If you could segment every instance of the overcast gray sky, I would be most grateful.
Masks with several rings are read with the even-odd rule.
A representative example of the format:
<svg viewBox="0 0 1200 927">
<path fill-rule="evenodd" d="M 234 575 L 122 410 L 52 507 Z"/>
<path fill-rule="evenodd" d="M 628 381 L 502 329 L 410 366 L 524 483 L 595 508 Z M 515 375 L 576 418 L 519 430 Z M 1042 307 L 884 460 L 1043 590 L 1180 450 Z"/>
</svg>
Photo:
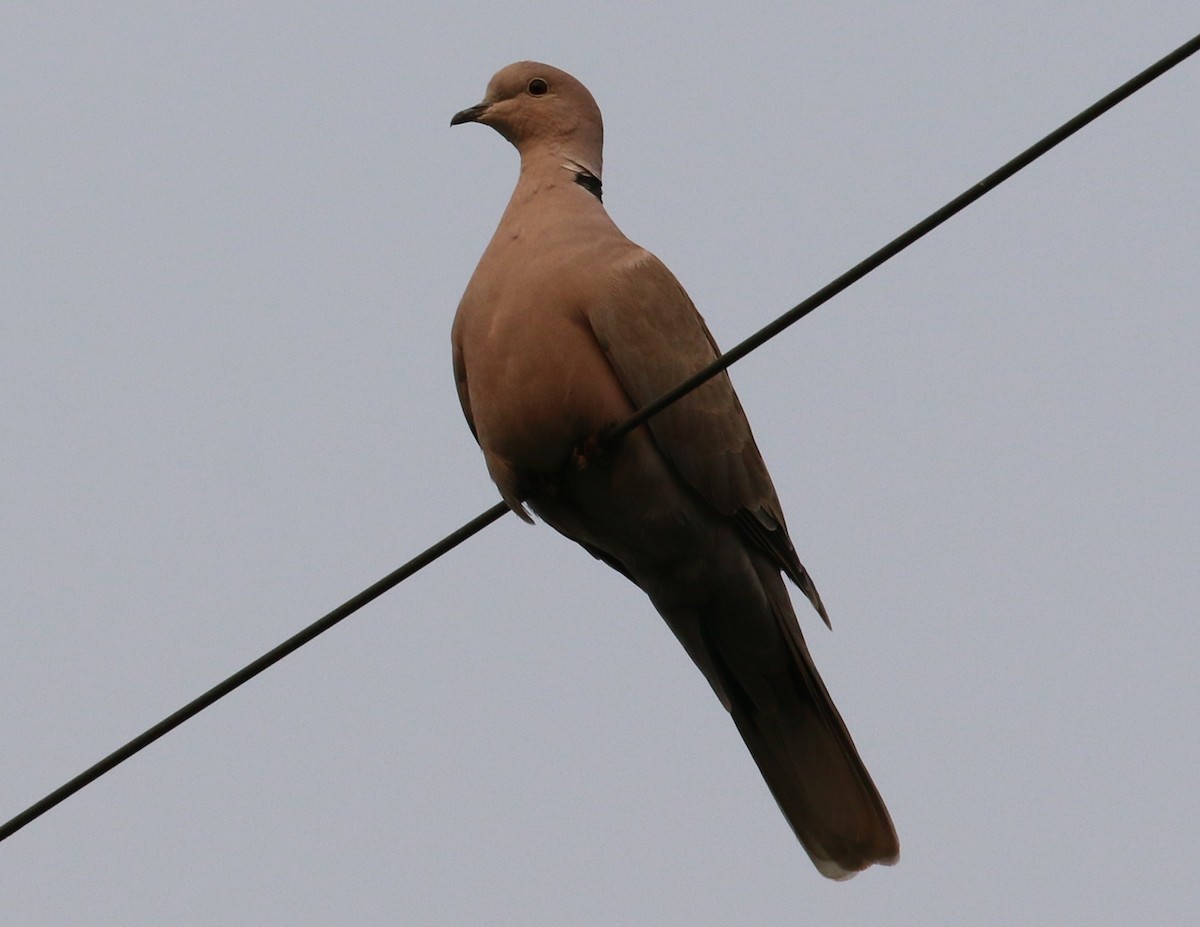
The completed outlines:
<svg viewBox="0 0 1200 927">
<path fill-rule="evenodd" d="M 734 369 L 734 377 L 835 630 L 802 616 L 819 665 L 897 822 L 902 862 L 835 885 L 814 872 L 709 688 L 639 591 L 548 529 L 508 518 L 0 845 L 0 910 L 9 925 L 524 924 L 1194 924 L 1198 886 L 1200 435 L 1200 170 L 1200 60 L 1184 64 Z M 759 327 L 1198 30 L 1195 0 L 1124 3 L 610 3 L 600 4 L 4 4 L 0 11 L 0 392 L 3 643 L 0 666 L 0 819 L 11 815 L 492 503 L 496 496 L 456 404 L 447 341 L 454 307 L 516 179 L 516 153 L 490 130 L 447 125 L 503 64 L 531 56 L 568 69 L 591 87 L 607 118 L 606 205 L 624 231 L 668 262 L 727 346 Z"/>
</svg>

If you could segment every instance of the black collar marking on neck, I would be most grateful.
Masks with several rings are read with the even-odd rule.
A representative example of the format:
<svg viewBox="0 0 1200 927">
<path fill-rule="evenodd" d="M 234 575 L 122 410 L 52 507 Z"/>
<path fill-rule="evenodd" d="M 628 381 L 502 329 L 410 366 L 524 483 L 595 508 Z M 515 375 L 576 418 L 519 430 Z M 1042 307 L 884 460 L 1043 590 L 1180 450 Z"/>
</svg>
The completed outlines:
<svg viewBox="0 0 1200 927">
<path fill-rule="evenodd" d="M 602 202 L 602 181 L 588 170 L 582 170 L 577 171 L 574 178 L 575 182 L 584 188 Z"/>
</svg>

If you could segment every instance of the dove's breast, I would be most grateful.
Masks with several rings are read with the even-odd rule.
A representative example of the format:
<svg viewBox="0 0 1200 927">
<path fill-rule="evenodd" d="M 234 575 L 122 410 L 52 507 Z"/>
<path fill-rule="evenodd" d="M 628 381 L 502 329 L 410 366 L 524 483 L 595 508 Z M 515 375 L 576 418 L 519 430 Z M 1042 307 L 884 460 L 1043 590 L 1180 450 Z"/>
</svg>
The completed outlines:
<svg viewBox="0 0 1200 927">
<path fill-rule="evenodd" d="M 586 304 L 577 288 L 563 284 L 563 276 L 533 258 L 515 262 L 505 255 L 487 255 L 467 290 L 456 317 L 454 337 L 462 353 L 474 426 L 485 454 L 500 456 L 514 471 L 544 473 L 558 469 L 581 442 L 629 415 L 634 409 L 587 321 Z M 507 271 L 495 274 L 487 267 L 493 257 L 503 257 Z"/>
</svg>

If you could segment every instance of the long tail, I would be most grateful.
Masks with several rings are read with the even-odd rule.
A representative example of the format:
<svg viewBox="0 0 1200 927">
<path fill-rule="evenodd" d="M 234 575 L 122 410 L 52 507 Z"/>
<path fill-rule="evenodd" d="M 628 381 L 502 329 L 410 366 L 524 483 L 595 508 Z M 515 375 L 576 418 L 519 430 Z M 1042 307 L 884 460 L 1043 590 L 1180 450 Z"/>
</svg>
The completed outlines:
<svg viewBox="0 0 1200 927">
<path fill-rule="evenodd" d="M 731 714 L 776 801 L 818 870 L 831 879 L 846 879 L 875 863 L 894 864 L 899 856 L 898 838 L 886 807 L 861 760 L 845 726 L 810 660 L 798 670 L 793 698 L 780 697 L 774 711 L 763 711 L 741 698 L 732 698 Z"/>
<path fill-rule="evenodd" d="M 846 879 L 873 864 L 893 865 L 899 856 L 899 841 L 889 813 L 815 667 L 788 603 L 781 609 L 779 599 L 769 594 L 776 602 L 776 617 L 795 659 L 769 678 L 770 699 L 752 699 L 724 660 L 718 643 L 709 638 L 707 650 L 735 723 L 786 819 L 818 870 L 831 879 Z M 774 592 L 787 598 L 781 582 Z"/>
</svg>

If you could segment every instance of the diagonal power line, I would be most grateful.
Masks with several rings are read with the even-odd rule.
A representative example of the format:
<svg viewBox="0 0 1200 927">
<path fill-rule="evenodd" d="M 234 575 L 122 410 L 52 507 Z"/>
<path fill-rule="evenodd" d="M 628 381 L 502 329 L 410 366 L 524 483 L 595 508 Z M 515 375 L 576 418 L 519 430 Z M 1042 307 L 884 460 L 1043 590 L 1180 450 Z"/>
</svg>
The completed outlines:
<svg viewBox="0 0 1200 927">
<path fill-rule="evenodd" d="M 651 402 L 605 435 L 607 441 L 617 440 L 757 348 L 832 298 L 1128 97 L 1200 49 L 1199 34 L 1086 109 L 763 328 L 666 393 Z M 451 550 L 508 512 L 507 504 L 499 502 L 431 547 L 205 692 L 0 826 L 0 842 L 141 750 Z"/>
</svg>

